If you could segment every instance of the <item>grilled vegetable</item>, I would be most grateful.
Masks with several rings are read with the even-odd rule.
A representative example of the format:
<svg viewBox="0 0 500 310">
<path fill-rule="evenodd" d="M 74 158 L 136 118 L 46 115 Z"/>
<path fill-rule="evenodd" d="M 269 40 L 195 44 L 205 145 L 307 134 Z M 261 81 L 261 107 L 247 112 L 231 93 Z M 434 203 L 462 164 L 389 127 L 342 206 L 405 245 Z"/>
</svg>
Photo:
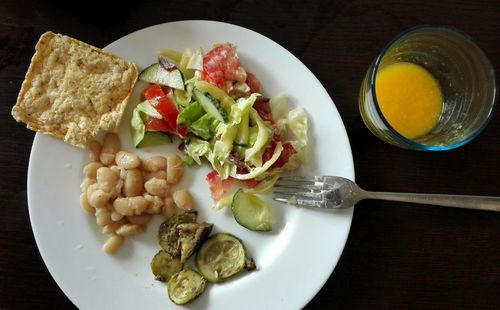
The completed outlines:
<svg viewBox="0 0 500 310">
<path fill-rule="evenodd" d="M 200 224 L 196 223 L 184 223 L 176 225 L 179 232 L 180 244 L 180 258 L 181 262 L 185 262 L 190 256 L 198 250 L 202 243 L 206 240 L 212 229 L 213 224 L 203 223 Z"/>
<path fill-rule="evenodd" d="M 169 220 L 162 223 L 159 228 L 158 237 L 158 241 L 163 250 L 171 255 L 175 257 L 181 257 L 180 237 L 179 239 L 180 233 L 176 226 L 183 223 L 196 223 L 197 215 L 196 211 L 191 212 L 187 212 L 176 215 Z"/>
<path fill-rule="evenodd" d="M 206 287 L 206 279 L 202 277 L 199 273 L 189 268 L 186 268 L 172 276 L 168 282 L 167 292 L 169 297 L 174 303 L 178 305 L 182 305 L 190 302 L 197 298 L 201 294 L 203 293 Z"/>
<path fill-rule="evenodd" d="M 197 254 L 196 259 L 196 265 L 201 274 L 210 282 L 221 282 L 239 273 L 244 269 L 251 270 L 255 269 L 255 264 L 252 259 L 247 257 L 246 249 L 240 239 L 228 233 L 219 233 L 212 236 L 202 245 Z"/>
<path fill-rule="evenodd" d="M 155 275 L 155 279 L 161 281 L 167 281 L 175 274 L 182 270 L 183 264 L 180 259 L 181 258 L 174 257 L 161 249 L 153 258 L 150 264 L 152 272 Z"/>
</svg>

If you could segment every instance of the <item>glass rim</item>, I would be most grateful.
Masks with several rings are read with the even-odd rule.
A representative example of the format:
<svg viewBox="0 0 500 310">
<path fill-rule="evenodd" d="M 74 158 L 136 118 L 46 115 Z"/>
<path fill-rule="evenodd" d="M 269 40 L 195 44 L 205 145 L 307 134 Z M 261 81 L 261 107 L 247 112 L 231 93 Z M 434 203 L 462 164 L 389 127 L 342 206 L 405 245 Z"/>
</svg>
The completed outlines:
<svg viewBox="0 0 500 310">
<path fill-rule="evenodd" d="M 378 114 L 384 124 L 396 138 L 410 148 L 419 150 L 436 151 L 443 151 L 457 148 L 471 141 L 484 131 L 493 116 L 496 104 L 496 96 L 497 90 L 496 77 L 492 63 L 486 54 L 472 38 L 461 30 L 450 26 L 440 25 L 425 24 L 412 27 L 406 30 L 401 32 L 388 42 L 377 56 L 372 66 L 368 81 L 370 89 L 373 95 L 373 101 Z M 387 120 L 380 109 L 376 94 L 375 85 L 376 77 L 379 67 L 381 61 L 389 49 L 402 38 L 410 34 L 424 29 L 435 30 L 443 30 L 454 34 L 471 44 L 475 48 L 477 53 L 484 59 L 487 64 L 492 77 L 493 85 L 493 94 L 488 113 L 486 119 L 482 122 L 481 126 L 460 141 L 447 145 L 430 145 L 422 144 L 407 138 L 402 135 L 393 128 Z"/>
</svg>

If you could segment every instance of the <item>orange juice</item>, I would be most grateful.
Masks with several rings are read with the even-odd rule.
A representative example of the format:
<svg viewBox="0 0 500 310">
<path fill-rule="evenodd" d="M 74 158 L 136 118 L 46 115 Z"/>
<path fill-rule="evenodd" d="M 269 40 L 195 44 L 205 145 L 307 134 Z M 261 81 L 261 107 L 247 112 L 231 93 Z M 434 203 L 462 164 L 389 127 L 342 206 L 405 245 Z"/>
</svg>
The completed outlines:
<svg viewBox="0 0 500 310">
<path fill-rule="evenodd" d="M 420 66 L 412 63 L 404 62 L 389 65 L 377 73 L 375 87 L 376 97 L 382 113 L 393 128 L 400 134 L 409 139 L 414 139 L 422 136 L 431 131 L 437 122 L 441 112 L 442 106 L 442 94 L 438 83 L 435 79 L 427 70 Z"/>
</svg>

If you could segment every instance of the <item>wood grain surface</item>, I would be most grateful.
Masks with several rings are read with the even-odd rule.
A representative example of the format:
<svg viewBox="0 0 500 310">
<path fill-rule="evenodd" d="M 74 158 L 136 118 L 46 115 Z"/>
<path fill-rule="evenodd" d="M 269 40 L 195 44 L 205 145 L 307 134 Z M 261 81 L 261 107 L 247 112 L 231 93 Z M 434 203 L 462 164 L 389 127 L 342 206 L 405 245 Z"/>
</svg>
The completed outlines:
<svg viewBox="0 0 500 310">
<path fill-rule="evenodd" d="M 50 30 L 72 36 L 95 46 L 102 47 L 129 33 L 151 25 L 177 20 L 200 19 L 223 21 L 239 25 L 261 33 L 280 44 L 300 59 L 319 79 L 333 99 L 347 129 L 354 157 L 357 183 L 370 190 L 443 193 L 500 196 L 500 113 L 498 109 L 486 129 L 477 139 L 458 149 L 446 152 L 414 152 L 400 149 L 381 142 L 370 133 L 360 118 L 357 102 L 359 88 L 364 74 L 376 55 L 393 36 L 410 27 L 422 24 L 443 24 L 458 28 L 470 35 L 489 57 L 498 76 L 500 61 L 500 4 L 497 0 L 355 1 L 121 1 L 120 5 L 106 7 L 96 2 L 2 0 L 0 7 L 0 309 L 72 309 L 76 308 L 56 284 L 42 261 L 31 230 L 26 197 L 26 179 L 29 159 L 34 133 L 14 121 L 10 114 L 31 58 L 36 41 L 43 32 Z M 356 206 L 350 234 L 341 259 L 326 284 L 310 302 L 305 309 L 500 309 L 500 213 L 495 213 L 365 200 Z"/>
</svg>

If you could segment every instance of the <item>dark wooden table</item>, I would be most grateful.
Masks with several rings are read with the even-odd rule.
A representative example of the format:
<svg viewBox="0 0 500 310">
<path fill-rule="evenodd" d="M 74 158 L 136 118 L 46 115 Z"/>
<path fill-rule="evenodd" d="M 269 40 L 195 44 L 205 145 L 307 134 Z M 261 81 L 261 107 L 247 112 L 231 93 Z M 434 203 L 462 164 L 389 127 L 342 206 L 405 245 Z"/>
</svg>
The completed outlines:
<svg viewBox="0 0 500 310">
<path fill-rule="evenodd" d="M 10 114 L 39 35 L 48 30 L 67 34 L 96 46 L 101 47 L 133 31 L 152 25 L 175 20 L 206 19 L 230 22 L 254 30 L 272 39 L 296 55 L 320 80 L 333 99 L 344 121 L 352 147 L 358 183 L 370 190 L 444 193 L 500 196 L 500 111 L 496 112 L 486 130 L 475 140 L 459 149 L 446 152 L 413 152 L 399 149 L 381 142 L 366 129 L 358 113 L 357 98 L 362 77 L 374 57 L 389 40 L 400 31 L 419 24 L 444 24 L 454 26 L 468 33 L 489 56 L 498 76 L 500 61 L 500 4 L 498 0 L 388 1 L 284 1 L 268 3 L 272 1 L 121 1 L 119 6 L 107 8 L 96 2 L 46 1 L 2 0 L 0 4 L 0 262 L 0 309 L 71 309 L 75 307 L 54 282 L 40 256 L 31 230 L 26 197 L 26 178 L 31 144 L 35 134 L 14 121 Z M 476 211 L 372 201 L 365 201 L 356 206 L 349 238 L 341 258 L 329 280 L 308 305 L 308 309 L 338 308 L 343 309 L 500 309 L 500 214 Z"/>
</svg>

